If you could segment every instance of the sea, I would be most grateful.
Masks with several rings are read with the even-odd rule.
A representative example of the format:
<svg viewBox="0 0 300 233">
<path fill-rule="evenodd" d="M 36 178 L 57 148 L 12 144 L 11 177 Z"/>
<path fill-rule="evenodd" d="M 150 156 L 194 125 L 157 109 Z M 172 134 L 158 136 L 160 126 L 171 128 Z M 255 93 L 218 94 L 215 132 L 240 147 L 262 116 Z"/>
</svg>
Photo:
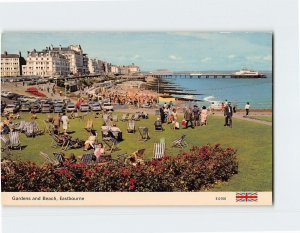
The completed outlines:
<svg viewBox="0 0 300 233">
<path fill-rule="evenodd" d="M 186 96 L 179 95 L 174 97 L 182 97 L 204 101 L 200 105 L 202 104 L 208 107 L 213 101 L 215 105 L 219 105 L 226 100 L 239 108 L 244 108 L 245 104 L 249 101 L 251 108 L 264 109 L 272 109 L 272 94 L 273 76 L 271 72 L 264 72 L 267 78 L 247 78 L 243 79 L 227 78 L 200 78 L 194 77 L 192 78 L 174 75 L 165 79 L 169 82 L 181 87 L 184 90 L 189 90 L 190 95 Z M 194 95 L 196 94 L 202 94 L 200 95 Z"/>
</svg>

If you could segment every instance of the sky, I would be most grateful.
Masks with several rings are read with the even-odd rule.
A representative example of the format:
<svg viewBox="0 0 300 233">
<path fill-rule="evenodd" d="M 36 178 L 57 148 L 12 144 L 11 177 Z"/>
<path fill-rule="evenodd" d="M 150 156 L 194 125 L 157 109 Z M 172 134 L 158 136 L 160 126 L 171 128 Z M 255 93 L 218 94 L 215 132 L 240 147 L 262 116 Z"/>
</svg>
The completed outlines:
<svg viewBox="0 0 300 233">
<path fill-rule="evenodd" d="M 140 66 L 142 71 L 151 71 L 159 69 L 166 69 L 174 71 L 212 71 L 239 70 L 242 68 L 247 68 L 262 71 L 272 71 L 272 33 L 268 32 L 7 32 L 2 34 L 1 49 L 2 54 L 5 50 L 9 53 L 18 53 L 20 50 L 26 59 L 27 52 L 34 49 L 41 50 L 52 44 L 55 47 L 61 46 L 66 47 L 71 44 L 80 44 L 84 52 L 91 58 L 96 58 L 117 65 L 127 65 L 133 63 Z"/>
</svg>

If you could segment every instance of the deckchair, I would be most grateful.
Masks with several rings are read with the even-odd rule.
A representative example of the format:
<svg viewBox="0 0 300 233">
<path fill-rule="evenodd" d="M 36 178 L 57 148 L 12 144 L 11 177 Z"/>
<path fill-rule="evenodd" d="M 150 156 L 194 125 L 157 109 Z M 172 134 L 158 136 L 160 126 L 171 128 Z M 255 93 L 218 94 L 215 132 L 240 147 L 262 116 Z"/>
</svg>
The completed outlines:
<svg viewBox="0 0 300 233">
<path fill-rule="evenodd" d="M 34 135 L 34 124 L 33 126 L 32 122 L 27 122 L 27 123 L 25 127 L 25 132 L 24 132 L 27 137 L 33 137 Z"/>
<path fill-rule="evenodd" d="M 139 132 L 141 137 L 140 140 L 147 141 L 149 139 L 150 139 L 149 133 L 149 129 L 146 127 L 145 127 L 142 126 L 138 128 Z"/>
<path fill-rule="evenodd" d="M 56 165 L 57 164 L 57 160 L 56 159 L 51 157 L 47 154 L 43 152 L 40 152 L 40 156 L 44 158 L 45 162 L 44 160 L 43 166 L 45 163 L 50 163 Z"/>
<path fill-rule="evenodd" d="M 45 130 L 43 130 L 39 129 L 39 127 L 37 123 L 36 122 L 32 122 L 34 130 L 34 134 L 35 136 L 39 135 L 43 135 L 45 132 Z"/>
<path fill-rule="evenodd" d="M 164 157 L 165 153 L 165 144 L 163 143 L 156 143 L 154 144 L 153 155 L 153 159 L 162 159 L 160 158 Z"/>
<path fill-rule="evenodd" d="M 86 124 L 85 129 L 86 130 L 89 132 L 93 129 L 93 120 L 89 119 L 88 119 Z"/>
<path fill-rule="evenodd" d="M 131 120 L 129 122 L 128 120 L 127 131 L 129 133 L 135 133 L 136 129 L 135 131 L 135 121 Z"/>
<path fill-rule="evenodd" d="M 127 113 L 128 114 L 123 114 L 121 120 L 124 121 L 128 120 L 129 114 Z"/>
<path fill-rule="evenodd" d="M 7 149 L 9 149 L 9 139 L 4 135 L 0 135 L 1 139 L 1 150 L 2 152 L 6 150 Z"/>
<path fill-rule="evenodd" d="M 133 120 L 138 121 L 140 120 L 140 114 L 139 113 L 135 113 L 132 118 Z"/>
<path fill-rule="evenodd" d="M 84 154 L 81 159 L 82 162 L 86 164 L 90 164 L 94 162 L 95 158 L 95 155 L 91 153 L 87 154 Z"/>
<path fill-rule="evenodd" d="M 112 118 L 114 122 L 118 122 L 118 115 L 113 115 Z"/>
<path fill-rule="evenodd" d="M 64 146 L 65 140 L 61 138 L 57 135 L 53 133 L 51 134 L 52 140 L 52 144 L 51 142 L 52 147 L 53 147 L 55 148 Z"/>
<path fill-rule="evenodd" d="M 19 125 L 14 129 L 21 132 L 25 131 L 24 130 L 24 127 L 26 123 L 23 119 L 22 121 L 20 121 Z"/>
<path fill-rule="evenodd" d="M 19 137 L 19 133 L 17 132 L 10 132 L 9 135 L 9 148 L 13 149 L 14 148 L 19 148 L 21 151 L 22 147 L 21 149 L 21 143 Z"/>
<path fill-rule="evenodd" d="M 109 147 L 110 151 L 111 154 L 112 152 L 112 151 L 120 149 L 117 146 L 118 142 L 119 144 L 118 140 L 113 137 L 111 132 L 109 131 L 102 131 L 102 139 L 105 144 Z"/>
<path fill-rule="evenodd" d="M 56 152 L 53 153 L 53 154 L 58 163 L 62 165 L 64 163 L 65 159 L 62 153 Z"/>
<path fill-rule="evenodd" d="M 163 131 L 162 122 L 160 120 L 156 120 L 154 124 L 156 132 L 157 131 Z"/>
<path fill-rule="evenodd" d="M 172 142 L 172 147 L 178 147 L 182 148 L 186 146 L 187 146 L 187 144 L 185 140 L 186 135 L 182 135 L 180 138 L 176 139 Z"/>
</svg>

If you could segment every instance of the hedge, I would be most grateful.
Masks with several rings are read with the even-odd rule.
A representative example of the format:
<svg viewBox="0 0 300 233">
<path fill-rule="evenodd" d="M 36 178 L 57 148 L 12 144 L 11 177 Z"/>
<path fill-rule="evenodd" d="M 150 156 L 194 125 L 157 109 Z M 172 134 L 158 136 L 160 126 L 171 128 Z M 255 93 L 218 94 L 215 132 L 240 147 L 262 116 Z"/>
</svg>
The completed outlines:
<svg viewBox="0 0 300 233">
<path fill-rule="evenodd" d="M 201 191 L 209 189 L 217 182 L 228 181 L 232 176 L 238 172 L 238 163 L 235 150 L 231 148 L 223 148 L 219 145 L 206 145 L 201 147 L 195 146 L 188 152 L 181 152 L 175 156 L 166 156 L 161 160 L 152 160 L 135 166 L 127 165 L 120 161 L 113 161 L 101 164 L 87 165 L 81 162 L 72 163 L 71 161 L 67 161 L 62 165 L 47 164 L 43 166 L 39 166 L 32 162 L 28 161 L 2 161 L 2 172 L 1 177 L 2 187 L 2 191 L 7 192 L 77 192 L 126 192 L 130 191 L 143 192 L 172 192 Z"/>
</svg>

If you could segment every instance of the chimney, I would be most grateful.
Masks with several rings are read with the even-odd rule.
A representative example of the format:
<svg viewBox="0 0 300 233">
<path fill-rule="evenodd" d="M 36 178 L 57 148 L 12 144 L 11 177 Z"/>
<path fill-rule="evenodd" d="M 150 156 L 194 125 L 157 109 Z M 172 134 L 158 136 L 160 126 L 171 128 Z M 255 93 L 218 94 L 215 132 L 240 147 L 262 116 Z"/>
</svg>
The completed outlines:
<svg viewBox="0 0 300 233">
<path fill-rule="evenodd" d="M 59 44 L 59 49 L 62 50 L 62 46 L 60 45 Z"/>
<path fill-rule="evenodd" d="M 7 51 L 4 51 L 4 55 L 7 56 L 8 52 L 7 54 Z"/>
<path fill-rule="evenodd" d="M 19 51 L 19 56 L 21 59 L 21 51 Z"/>
</svg>

